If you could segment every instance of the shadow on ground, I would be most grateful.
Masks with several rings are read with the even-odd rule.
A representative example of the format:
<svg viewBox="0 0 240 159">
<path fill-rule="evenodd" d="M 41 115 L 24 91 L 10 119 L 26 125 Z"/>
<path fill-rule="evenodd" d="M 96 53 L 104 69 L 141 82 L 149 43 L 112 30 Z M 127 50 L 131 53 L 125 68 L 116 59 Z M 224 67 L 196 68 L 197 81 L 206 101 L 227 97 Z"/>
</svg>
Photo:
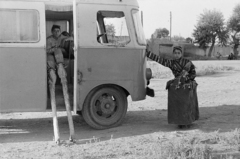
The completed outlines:
<svg viewBox="0 0 240 159">
<path fill-rule="evenodd" d="M 148 134 L 156 132 L 167 132 L 180 131 L 176 125 L 169 125 L 167 122 L 167 110 L 142 110 L 140 111 L 128 111 L 128 112 L 122 125 L 121 126 L 105 130 L 97 130 L 93 129 L 87 125 L 81 116 L 75 115 L 73 117 L 75 129 L 76 136 L 76 140 L 80 143 L 85 143 L 89 141 L 93 138 L 96 138 L 102 141 L 108 140 L 112 138 L 130 137 L 131 136 Z M 53 138 L 53 133 L 52 118 L 47 118 L 25 119 L 10 119 L 6 120 L 4 119 L 0 120 L 0 143 L 30 142 L 39 141 L 51 141 Z M 222 105 L 224 106 L 208 107 L 204 107 L 200 108 L 200 119 L 194 123 L 191 128 L 185 131 L 196 129 L 206 132 L 210 132 L 218 130 L 223 131 L 230 131 L 239 128 L 240 116 L 240 105 Z M 69 135 L 67 116 L 59 117 L 60 136 L 62 140 L 67 140 Z"/>
</svg>

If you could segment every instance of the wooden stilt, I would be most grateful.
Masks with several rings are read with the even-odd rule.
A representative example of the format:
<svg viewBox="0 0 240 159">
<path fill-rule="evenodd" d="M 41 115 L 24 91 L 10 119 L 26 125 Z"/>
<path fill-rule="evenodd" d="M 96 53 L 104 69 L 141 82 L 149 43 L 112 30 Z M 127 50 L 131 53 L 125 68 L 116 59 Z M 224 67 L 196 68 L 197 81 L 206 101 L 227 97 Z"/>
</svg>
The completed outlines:
<svg viewBox="0 0 240 159">
<path fill-rule="evenodd" d="M 75 136 L 74 130 L 74 126 L 72 117 L 70 104 L 69 99 L 68 89 L 67 82 L 66 73 L 64 68 L 62 67 L 64 66 L 60 66 L 58 67 L 59 71 L 58 69 L 59 76 L 61 79 L 62 86 L 64 98 L 66 110 L 67 112 L 68 121 L 69 125 L 70 135 L 69 140 L 72 142 L 74 142 L 74 134 Z"/>
<path fill-rule="evenodd" d="M 58 123 L 57 112 L 56 105 L 55 90 L 56 76 L 55 71 L 51 69 L 49 73 L 49 87 L 50 91 L 51 105 L 52 109 L 53 121 L 54 137 L 54 141 L 58 144 L 60 144 L 60 137 Z"/>
<path fill-rule="evenodd" d="M 74 132 L 74 128 L 73 121 L 72 117 L 70 104 L 69 100 L 68 87 L 66 82 L 62 82 L 63 91 L 65 103 L 67 113 L 69 126 L 70 134 L 69 140 L 73 142 L 74 140 L 74 134 L 75 136 Z"/>
</svg>

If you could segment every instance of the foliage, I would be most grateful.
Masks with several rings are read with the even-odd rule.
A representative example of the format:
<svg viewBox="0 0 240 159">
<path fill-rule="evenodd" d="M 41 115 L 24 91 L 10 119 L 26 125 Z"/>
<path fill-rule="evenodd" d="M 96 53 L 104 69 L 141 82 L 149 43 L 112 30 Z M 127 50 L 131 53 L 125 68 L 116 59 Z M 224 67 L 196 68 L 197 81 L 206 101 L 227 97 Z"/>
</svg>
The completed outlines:
<svg viewBox="0 0 240 159">
<path fill-rule="evenodd" d="M 176 42 L 185 42 L 186 41 L 185 38 L 179 35 L 178 37 L 178 35 L 174 35 L 171 39 L 171 41 Z"/>
<path fill-rule="evenodd" d="M 195 38 L 195 42 L 193 43 L 198 43 L 200 48 L 202 48 L 206 51 L 207 48 L 209 43 L 211 42 L 211 39 L 209 35 L 209 30 L 208 32 L 207 28 L 200 26 L 198 26 L 194 31 L 193 35 Z"/>
<path fill-rule="evenodd" d="M 116 34 L 115 26 L 112 24 L 107 24 L 106 27 L 106 34 L 108 35 L 108 39 L 109 43 L 115 43 L 116 39 L 115 41 L 115 32 Z"/>
<path fill-rule="evenodd" d="M 227 26 L 230 31 L 231 35 L 231 40 L 233 41 L 230 43 L 234 45 L 233 49 L 235 57 L 239 56 L 238 55 L 238 53 L 237 49 L 240 44 L 240 39 L 236 37 L 240 32 L 240 4 L 238 4 L 238 6 L 237 4 L 233 10 L 232 16 L 230 17 L 228 21 Z"/>
<path fill-rule="evenodd" d="M 115 30 L 115 26 L 112 24 L 107 24 L 106 27 L 106 31 L 107 35 L 115 36 L 116 31 Z"/>
<path fill-rule="evenodd" d="M 208 45 L 211 45 L 208 55 L 211 56 L 213 48 L 216 42 L 218 42 L 224 45 L 227 43 L 228 35 L 228 28 L 227 30 L 224 24 L 224 18 L 222 12 L 214 10 L 205 10 L 203 14 L 201 14 L 199 18 L 193 34 L 193 35 L 195 39 L 195 43 L 198 43 L 200 47 L 206 50 L 206 47 L 207 49 Z"/>
<path fill-rule="evenodd" d="M 189 37 L 187 39 L 186 37 L 186 42 L 189 43 L 193 43 L 193 39 Z"/>
<path fill-rule="evenodd" d="M 225 45 L 229 43 L 228 41 L 229 37 L 229 29 L 226 27 L 225 27 L 219 32 L 218 36 L 218 40 L 220 40 L 217 42 L 223 46 L 227 46 Z"/>
<path fill-rule="evenodd" d="M 160 28 L 156 29 L 154 33 L 152 35 L 153 38 L 163 38 L 168 36 L 169 34 L 169 30 L 165 28 Z"/>
</svg>

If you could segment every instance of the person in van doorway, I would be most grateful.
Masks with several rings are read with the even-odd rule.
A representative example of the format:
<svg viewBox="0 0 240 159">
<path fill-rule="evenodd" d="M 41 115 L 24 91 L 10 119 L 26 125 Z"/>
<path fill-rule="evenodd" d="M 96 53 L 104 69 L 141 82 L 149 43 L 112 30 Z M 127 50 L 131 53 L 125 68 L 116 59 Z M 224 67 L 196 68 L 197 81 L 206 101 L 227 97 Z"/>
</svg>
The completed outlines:
<svg viewBox="0 0 240 159">
<path fill-rule="evenodd" d="M 47 64 L 48 70 L 50 69 L 57 70 L 58 72 L 59 77 L 66 76 L 66 73 L 64 67 L 64 59 L 63 54 L 67 51 L 61 47 L 64 41 L 67 37 L 62 35 L 61 32 L 60 26 L 58 25 L 53 25 L 51 30 L 52 34 L 52 35 L 47 38 Z M 55 82 L 53 81 L 55 84 L 56 80 Z M 56 79 L 52 79 L 54 80 Z M 56 69 L 57 68 L 59 69 Z"/>
<path fill-rule="evenodd" d="M 71 34 L 65 31 L 64 30 L 61 34 L 64 36 L 68 37 L 65 39 L 64 40 L 62 48 L 64 48 L 66 52 L 64 52 L 63 56 L 65 57 L 63 58 L 70 59 L 74 59 L 73 49 L 74 45 L 74 43 L 73 30 Z"/>
<path fill-rule="evenodd" d="M 46 46 L 47 54 L 47 63 L 48 73 L 52 68 L 52 70 L 57 71 L 60 78 L 62 77 L 66 77 L 67 76 L 66 72 L 64 68 L 64 58 L 68 58 L 69 54 L 69 45 L 67 48 L 66 43 L 67 41 L 71 41 L 73 37 L 65 36 L 67 33 L 66 31 L 65 34 L 61 33 L 61 29 L 59 25 L 53 25 L 51 29 L 52 35 L 47 38 L 47 48 Z M 51 79 L 51 82 L 56 83 L 56 79 Z"/>
<path fill-rule="evenodd" d="M 50 89 L 51 104 L 53 115 L 54 134 L 55 138 L 55 142 L 59 144 L 60 140 L 58 125 L 57 114 L 56 103 L 55 90 L 56 78 L 57 80 L 56 72 L 57 70 L 58 75 L 61 80 L 62 85 L 65 104 L 67 112 L 68 119 L 70 132 L 70 140 L 73 141 L 74 137 L 74 129 L 72 117 L 71 113 L 71 109 L 69 99 L 68 89 L 67 82 L 67 76 L 66 71 L 64 67 L 64 58 L 63 54 L 64 54 L 68 51 L 64 49 L 64 44 L 66 40 L 68 37 L 65 36 L 61 34 L 61 30 L 59 25 L 53 25 L 51 29 L 52 35 L 47 38 L 47 59 L 48 77 L 49 91 Z"/>
<path fill-rule="evenodd" d="M 167 59 L 157 55 L 148 50 L 147 46 L 146 52 L 146 56 L 151 59 L 166 67 L 170 68 L 175 78 L 167 82 L 166 88 L 168 91 L 168 124 L 176 124 L 180 128 L 189 128 L 194 121 L 199 119 L 199 112 L 197 94 L 196 90 L 197 84 L 195 80 L 196 74 L 195 67 L 191 61 L 182 57 L 183 55 L 183 50 L 181 46 L 175 45 L 173 48 L 173 55 L 174 59 Z"/>
<path fill-rule="evenodd" d="M 67 76 L 68 82 L 69 84 L 73 84 L 73 80 L 74 68 L 73 64 L 74 56 L 74 49 L 73 51 L 74 45 L 74 43 L 73 30 L 71 34 L 65 31 L 64 31 L 61 33 L 62 35 L 67 37 L 64 41 L 62 48 L 66 49 L 65 50 L 65 52 L 63 52 L 63 56 L 65 60 L 64 63 L 65 61 L 65 70 L 66 70 L 68 75 Z"/>
</svg>

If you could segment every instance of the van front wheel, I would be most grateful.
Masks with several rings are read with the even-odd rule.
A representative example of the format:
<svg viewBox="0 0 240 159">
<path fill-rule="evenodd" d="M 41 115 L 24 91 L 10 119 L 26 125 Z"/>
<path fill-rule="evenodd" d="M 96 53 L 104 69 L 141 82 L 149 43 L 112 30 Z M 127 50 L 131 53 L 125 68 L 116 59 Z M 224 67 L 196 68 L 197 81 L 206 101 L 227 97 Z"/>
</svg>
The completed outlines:
<svg viewBox="0 0 240 159">
<path fill-rule="evenodd" d="M 122 89 L 115 87 L 101 87 L 93 90 L 89 93 L 85 101 L 83 106 L 82 113 L 84 120 L 92 127 L 96 129 L 104 129 L 113 127 L 117 126 L 121 124 L 126 114 L 128 105 L 126 95 Z"/>
</svg>

